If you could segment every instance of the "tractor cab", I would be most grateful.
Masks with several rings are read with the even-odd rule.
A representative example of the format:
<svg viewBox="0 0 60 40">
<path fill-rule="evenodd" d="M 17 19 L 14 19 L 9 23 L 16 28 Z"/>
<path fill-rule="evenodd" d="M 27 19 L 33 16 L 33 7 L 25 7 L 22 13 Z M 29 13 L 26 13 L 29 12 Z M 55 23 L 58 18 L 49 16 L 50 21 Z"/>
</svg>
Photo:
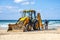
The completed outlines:
<svg viewBox="0 0 60 40">
<path fill-rule="evenodd" d="M 32 23 L 36 18 L 36 11 L 34 10 L 24 10 L 22 11 L 23 15 L 20 19 L 19 17 L 19 20 L 17 21 L 18 25 L 21 21 L 23 21 L 27 18 L 29 18 L 31 21 Z"/>
<path fill-rule="evenodd" d="M 34 10 L 24 10 L 23 13 L 23 17 L 28 17 L 32 20 L 36 19 L 36 11 Z"/>
</svg>

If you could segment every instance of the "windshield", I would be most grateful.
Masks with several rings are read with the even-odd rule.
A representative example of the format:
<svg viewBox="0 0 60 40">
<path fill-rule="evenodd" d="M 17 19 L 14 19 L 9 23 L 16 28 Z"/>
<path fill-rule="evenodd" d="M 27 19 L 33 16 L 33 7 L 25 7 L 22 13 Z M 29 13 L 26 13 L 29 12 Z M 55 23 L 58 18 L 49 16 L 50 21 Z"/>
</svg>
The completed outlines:
<svg viewBox="0 0 60 40">
<path fill-rule="evenodd" d="M 29 17 L 29 13 L 26 13 L 26 16 Z"/>
<path fill-rule="evenodd" d="M 28 17 L 32 19 L 35 19 L 35 17 L 34 13 L 24 13 L 24 17 Z"/>
<path fill-rule="evenodd" d="M 23 17 L 29 17 L 30 16 L 29 13 L 24 13 Z"/>
</svg>

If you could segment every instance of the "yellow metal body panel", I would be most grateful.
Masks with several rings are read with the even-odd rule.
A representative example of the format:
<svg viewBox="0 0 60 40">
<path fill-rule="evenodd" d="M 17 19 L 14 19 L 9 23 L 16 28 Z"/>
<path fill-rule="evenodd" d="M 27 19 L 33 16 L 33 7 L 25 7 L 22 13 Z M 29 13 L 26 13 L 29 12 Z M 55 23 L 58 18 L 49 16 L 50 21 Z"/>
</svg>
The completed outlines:
<svg viewBox="0 0 60 40">
<path fill-rule="evenodd" d="M 22 17 L 21 19 L 20 17 L 17 23 L 18 25 L 22 20 L 22 22 L 28 17 Z"/>
<path fill-rule="evenodd" d="M 24 17 L 20 19 L 20 21 L 24 21 L 27 17 Z"/>
</svg>

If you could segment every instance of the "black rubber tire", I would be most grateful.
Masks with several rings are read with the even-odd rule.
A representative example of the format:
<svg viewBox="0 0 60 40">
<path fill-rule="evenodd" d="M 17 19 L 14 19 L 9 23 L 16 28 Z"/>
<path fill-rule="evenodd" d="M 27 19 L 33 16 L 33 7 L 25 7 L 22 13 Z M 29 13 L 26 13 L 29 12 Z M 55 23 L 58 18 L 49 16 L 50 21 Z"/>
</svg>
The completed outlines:
<svg viewBox="0 0 60 40">
<path fill-rule="evenodd" d="M 33 29 L 35 30 L 40 30 L 40 26 L 38 29 L 36 29 L 36 24 L 37 22 L 39 27 L 39 23 L 37 19 L 36 22 L 34 24 Z"/>
<path fill-rule="evenodd" d="M 26 26 L 26 30 L 28 31 L 32 31 L 31 30 L 30 26 L 31 27 L 28 23 Z"/>
</svg>

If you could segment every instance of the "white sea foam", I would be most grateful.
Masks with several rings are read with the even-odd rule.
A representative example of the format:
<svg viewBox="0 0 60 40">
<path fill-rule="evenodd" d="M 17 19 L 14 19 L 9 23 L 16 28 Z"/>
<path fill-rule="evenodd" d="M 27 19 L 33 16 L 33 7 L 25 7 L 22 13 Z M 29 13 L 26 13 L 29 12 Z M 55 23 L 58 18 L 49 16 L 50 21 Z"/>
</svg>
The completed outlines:
<svg viewBox="0 0 60 40">
<path fill-rule="evenodd" d="M 2 25 L 0 25 L 2 27 L 8 27 L 8 25 L 4 24 Z"/>
<path fill-rule="evenodd" d="M 2 23 L 4 24 L 0 24 L 0 27 L 8 27 L 8 24 L 16 24 L 14 23 Z"/>
<path fill-rule="evenodd" d="M 53 25 L 48 25 L 49 30 L 50 29 L 53 28 L 57 29 L 56 28 L 60 27 L 60 24 L 51 24 Z"/>
</svg>

